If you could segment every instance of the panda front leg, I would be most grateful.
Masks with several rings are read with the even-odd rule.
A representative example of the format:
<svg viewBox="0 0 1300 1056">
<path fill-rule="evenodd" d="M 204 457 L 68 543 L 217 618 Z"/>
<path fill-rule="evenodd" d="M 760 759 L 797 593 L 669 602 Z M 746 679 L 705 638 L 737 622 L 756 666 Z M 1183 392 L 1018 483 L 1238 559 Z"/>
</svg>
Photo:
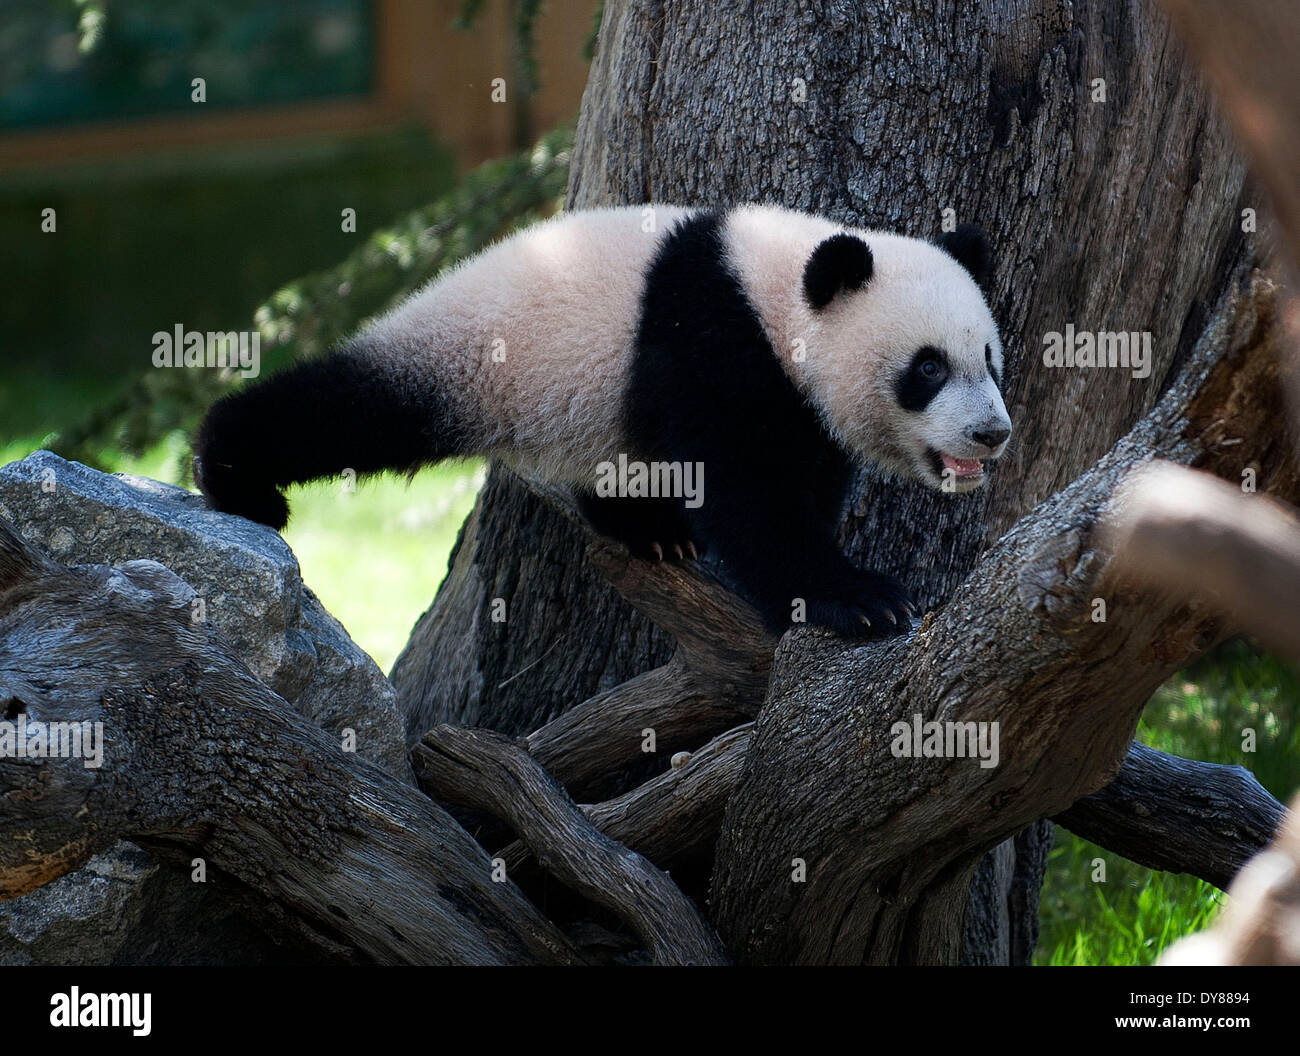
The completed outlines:
<svg viewBox="0 0 1300 1056">
<path fill-rule="evenodd" d="M 905 587 L 892 575 L 856 568 L 835 545 L 835 521 L 827 516 L 827 505 L 803 486 L 799 490 L 765 487 L 717 479 L 702 508 L 693 512 L 697 533 L 706 540 L 721 575 L 758 610 L 768 630 L 777 635 L 794 626 L 817 625 L 849 638 L 885 637 L 909 630 L 915 612 Z"/>
<path fill-rule="evenodd" d="M 682 501 L 675 498 L 618 496 L 600 497 L 589 491 L 577 491 L 575 497 L 580 511 L 592 529 L 603 536 L 625 544 L 634 557 L 652 561 L 693 560 L 699 557 L 702 547 L 684 513 Z"/>
</svg>

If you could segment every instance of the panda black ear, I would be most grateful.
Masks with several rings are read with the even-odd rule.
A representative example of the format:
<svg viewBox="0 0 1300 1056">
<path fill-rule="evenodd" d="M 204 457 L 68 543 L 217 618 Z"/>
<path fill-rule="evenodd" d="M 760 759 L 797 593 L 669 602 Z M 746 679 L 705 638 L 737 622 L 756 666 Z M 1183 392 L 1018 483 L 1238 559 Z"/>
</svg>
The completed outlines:
<svg viewBox="0 0 1300 1056">
<path fill-rule="evenodd" d="M 874 266 L 871 250 L 861 238 L 845 233 L 840 233 L 826 239 L 815 248 L 806 265 L 803 278 L 804 294 L 809 304 L 815 309 L 821 309 L 828 305 L 841 290 L 856 290 L 862 288 L 871 278 Z"/>
<path fill-rule="evenodd" d="M 961 223 L 956 229 L 941 236 L 937 244 L 966 269 L 983 292 L 988 293 L 993 277 L 992 249 L 986 235 L 978 225 L 971 223 Z"/>
</svg>

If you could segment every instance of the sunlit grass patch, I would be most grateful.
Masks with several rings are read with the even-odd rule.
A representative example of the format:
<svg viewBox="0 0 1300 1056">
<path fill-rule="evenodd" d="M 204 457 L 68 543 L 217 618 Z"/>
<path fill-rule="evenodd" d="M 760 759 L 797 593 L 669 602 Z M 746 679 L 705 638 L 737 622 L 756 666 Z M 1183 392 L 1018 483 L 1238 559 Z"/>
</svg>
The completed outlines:
<svg viewBox="0 0 1300 1056">
<path fill-rule="evenodd" d="M 284 536 L 300 561 L 303 578 L 325 606 L 342 623 L 356 642 L 388 673 L 418 617 L 429 607 L 447 570 L 447 562 L 460 527 L 472 507 L 486 470 L 480 461 L 449 462 L 421 471 L 409 485 L 405 478 L 388 475 L 358 482 L 353 493 L 345 492 L 341 481 L 323 482 L 291 489 L 288 496 L 293 514 Z"/>
</svg>

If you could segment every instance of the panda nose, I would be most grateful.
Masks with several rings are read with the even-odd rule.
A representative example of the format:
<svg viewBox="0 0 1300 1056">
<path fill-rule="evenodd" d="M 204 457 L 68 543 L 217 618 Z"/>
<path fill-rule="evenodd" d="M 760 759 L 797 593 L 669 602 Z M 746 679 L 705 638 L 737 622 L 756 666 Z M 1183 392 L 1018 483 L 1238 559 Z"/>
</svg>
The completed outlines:
<svg viewBox="0 0 1300 1056">
<path fill-rule="evenodd" d="M 998 427 L 987 430 L 971 432 L 972 438 L 978 443 L 991 449 L 995 448 L 1005 441 L 1010 436 L 1010 429 L 1005 427 Z"/>
</svg>

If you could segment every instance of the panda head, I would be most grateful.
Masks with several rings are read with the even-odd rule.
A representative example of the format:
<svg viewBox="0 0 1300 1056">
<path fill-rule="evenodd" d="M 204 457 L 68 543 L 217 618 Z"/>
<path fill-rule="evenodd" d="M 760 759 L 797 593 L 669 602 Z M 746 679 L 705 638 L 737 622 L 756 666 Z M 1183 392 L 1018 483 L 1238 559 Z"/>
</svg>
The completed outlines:
<svg viewBox="0 0 1300 1056">
<path fill-rule="evenodd" d="M 998 332 L 984 296 L 990 273 L 990 249 L 980 229 L 964 224 L 935 244 L 902 236 L 872 232 L 841 232 L 819 243 L 808 258 L 803 272 L 804 330 L 808 342 L 802 382 L 840 442 L 861 459 L 944 490 L 970 491 L 985 482 L 984 462 L 1002 455 L 1012 428 L 1001 394 L 1003 355 Z"/>
</svg>

